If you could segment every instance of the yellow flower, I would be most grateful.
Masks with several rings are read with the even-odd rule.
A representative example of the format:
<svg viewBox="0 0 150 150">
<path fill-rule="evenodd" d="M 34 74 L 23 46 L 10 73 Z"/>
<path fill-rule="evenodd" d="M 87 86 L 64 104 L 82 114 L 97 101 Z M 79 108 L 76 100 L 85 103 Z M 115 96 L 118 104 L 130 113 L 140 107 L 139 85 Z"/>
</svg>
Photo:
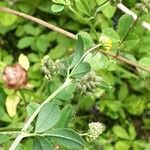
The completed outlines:
<svg viewBox="0 0 150 150">
<path fill-rule="evenodd" d="M 101 44 L 101 48 L 105 49 L 103 50 L 108 50 L 108 51 L 112 49 L 112 43 L 111 39 L 106 36 L 102 35 L 99 40 L 102 45 Z"/>
</svg>

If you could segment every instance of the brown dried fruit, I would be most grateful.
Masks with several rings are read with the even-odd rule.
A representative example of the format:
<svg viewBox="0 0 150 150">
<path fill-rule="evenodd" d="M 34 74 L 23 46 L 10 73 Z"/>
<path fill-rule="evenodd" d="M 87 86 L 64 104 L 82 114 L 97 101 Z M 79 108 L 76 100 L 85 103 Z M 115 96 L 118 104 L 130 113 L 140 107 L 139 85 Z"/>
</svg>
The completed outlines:
<svg viewBox="0 0 150 150">
<path fill-rule="evenodd" d="M 16 64 L 12 66 L 6 66 L 4 69 L 4 71 L 2 75 L 2 79 L 3 79 L 5 83 L 8 88 L 14 89 L 16 90 L 24 87 L 27 83 L 27 72 L 26 70 L 22 68 L 20 64 Z"/>
</svg>

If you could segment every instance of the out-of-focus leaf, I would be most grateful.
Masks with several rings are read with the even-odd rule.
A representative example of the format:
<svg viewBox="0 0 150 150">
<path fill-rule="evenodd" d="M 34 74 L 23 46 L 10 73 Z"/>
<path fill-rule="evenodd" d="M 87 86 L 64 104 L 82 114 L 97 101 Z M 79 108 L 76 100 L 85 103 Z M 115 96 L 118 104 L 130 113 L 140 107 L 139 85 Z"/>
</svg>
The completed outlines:
<svg viewBox="0 0 150 150">
<path fill-rule="evenodd" d="M 18 43 L 17 46 L 18 48 L 23 49 L 28 47 L 31 46 L 34 40 L 34 37 L 30 36 L 26 36 L 26 37 L 21 38 Z"/>
<path fill-rule="evenodd" d="M 113 149 L 118 150 L 122 150 L 120 149 L 125 150 L 129 150 L 130 148 L 131 143 L 127 141 L 118 141 L 117 143 L 116 141 L 115 148 Z"/>
<path fill-rule="evenodd" d="M 8 97 L 7 95 L 6 102 L 6 108 L 8 113 L 10 117 L 14 117 L 16 114 L 17 106 L 20 100 L 20 99 L 21 98 L 16 95 L 9 95 Z"/>
<path fill-rule="evenodd" d="M 139 64 L 150 69 L 150 57 L 145 57 L 141 58 L 138 62 Z M 139 72 L 146 77 L 150 76 L 150 73 L 143 71 L 139 69 L 138 70 Z"/>
<path fill-rule="evenodd" d="M 128 134 L 124 128 L 121 126 L 117 125 L 113 127 L 113 131 L 115 135 L 119 138 L 124 139 L 128 139 L 126 140 L 130 139 L 130 138 Z"/>
<path fill-rule="evenodd" d="M 55 4 L 51 6 L 51 11 L 55 13 L 56 13 L 60 12 L 64 10 L 64 6 L 62 5 Z"/>
<path fill-rule="evenodd" d="M 20 54 L 18 61 L 19 63 L 22 67 L 23 68 L 26 70 L 28 70 L 30 65 L 30 63 L 28 59 L 28 57 L 23 54 Z"/>
<path fill-rule="evenodd" d="M 145 108 L 146 104 L 145 98 L 144 97 L 134 96 L 136 95 L 132 95 L 128 97 L 124 100 L 124 101 L 123 105 L 127 111 L 131 114 L 136 115 L 141 115 L 143 112 Z"/>
</svg>

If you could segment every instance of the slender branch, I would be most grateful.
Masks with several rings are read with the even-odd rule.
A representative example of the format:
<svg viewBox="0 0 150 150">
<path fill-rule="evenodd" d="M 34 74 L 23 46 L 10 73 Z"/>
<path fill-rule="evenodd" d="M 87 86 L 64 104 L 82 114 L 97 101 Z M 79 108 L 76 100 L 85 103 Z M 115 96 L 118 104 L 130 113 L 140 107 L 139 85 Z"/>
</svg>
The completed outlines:
<svg viewBox="0 0 150 150">
<path fill-rule="evenodd" d="M 12 144 L 10 148 L 8 149 L 11 150 L 15 150 L 18 145 L 20 142 L 25 136 L 26 135 L 24 135 L 27 130 L 30 126 L 31 124 L 38 114 L 43 106 L 50 101 L 59 93 L 64 89 L 71 83 L 71 79 L 66 79 L 66 81 L 54 92 L 39 106 L 31 116 L 27 122 L 25 124 L 21 131 L 21 134 L 18 135 L 15 140 Z"/>
<path fill-rule="evenodd" d="M 130 65 L 138 68 L 146 72 L 150 73 L 150 68 L 148 67 L 146 67 L 142 66 L 135 62 L 129 60 L 116 54 L 111 53 L 113 52 L 103 51 L 101 50 L 102 53 L 106 55 L 110 56 L 120 61 Z"/>
<path fill-rule="evenodd" d="M 134 21 L 135 20 L 138 18 L 137 14 L 136 14 L 132 11 L 126 7 L 126 6 L 121 3 L 117 5 L 118 8 L 125 13 L 133 17 Z M 150 23 L 148 23 L 144 21 L 142 23 L 143 27 L 149 30 L 150 30 Z"/>
<path fill-rule="evenodd" d="M 53 25 L 42 20 L 31 16 L 17 11 L 4 7 L 0 7 L 0 11 L 5 12 L 19 16 L 32 21 L 37 23 L 41 25 L 49 28 L 64 35 L 73 39 L 77 40 L 77 36 L 72 33 L 71 33 L 60 28 Z M 118 60 L 128 64 L 132 66 L 136 67 L 140 69 L 150 73 L 150 69 L 140 65 L 125 58 L 112 53 L 113 52 L 103 51 L 101 50 L 102 53 Z M 143 22 L 145 26 L 149 27 L 147 28 L 150 29 L 149 24 L 145 22 Z M 117 7 L 124 5 L 122 4 L 118 4 L 119 6 Z M 135 15 L 134 13 L 134 17 L 135 19 Z"/>
<path fill-rule="evenodd" d="M 15 10 L 10 9 L 5 7 L 0 7 L 0 11 L 5 12 L 16 15 L 17 16 L 23 17 L 24 18 L 30 20 L 39 24 L 55 31 L 69 37 L 73 39 L 76 39 L 76 36 L 73 34 L 67 31 L 53 25 L 47 22 L 37 18 L 31 16 L 21 12 L 19 12 Z"/>
</svg>

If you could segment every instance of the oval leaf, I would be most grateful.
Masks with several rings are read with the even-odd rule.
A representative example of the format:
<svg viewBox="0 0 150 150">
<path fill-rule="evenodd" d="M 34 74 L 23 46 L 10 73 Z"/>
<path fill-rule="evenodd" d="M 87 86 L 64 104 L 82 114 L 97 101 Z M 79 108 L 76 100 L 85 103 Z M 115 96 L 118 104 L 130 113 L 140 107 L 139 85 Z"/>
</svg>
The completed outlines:
<svg viewBox="0 0 150 150">
<path fill-rule="evenodd" d="M 30 64 L 28 57 L 23 54 L 22 53 L 19 57 L 18 62 L 19 60 L 19 63 L 22 67 L 23 68 L 26 70 L 30 69 L 29 68 Z"/>
<path fill-rule="evenodd" d="M 57 142 L 61 144 L 69 149 L 76 149 L 74 150 L 80 149 L 84 149 L 84 141 L 77 132 L 73 131 L 72 129 L 64 128 L 58 128 L 60 129 L 55 129 L 47 132 L 45 135 L 46 136 L 50 137 L 50 139 L 54 139 Z"/>
<path fill-rule="evenodd" d="M 73 115 L 75 110 L 73 109 L 75 108 L 70 105 L 66 105 L 61 111 L 61 115 L 59 120 L 56 125 L 57 128 L 62 128 L 67 127 L 70 121 L 71 121 L 74 116 Z"/>
<path fill-rule="evenodd" d="M 54 150 L 54 148 L 52 144 L 45 138 L 41 137 L 37 137 L 33 139 L 33 150 Z"/>
<path fill-rule="evenodd" d="M 7 96 L 6 101 L 6 108 L 8 113 L 10 117 L 14 117 L 16 114 L 16 112 L 17 106 L 20 100 L 20 97 L 19 97 L 15 95 L 9 95 L 11 96 Z"/>
<path fill-rule="evenodd" d="M 60 12 L 64 10 L 64 6 L 62 5 L 55 4 L 51 6 L 51 11 L 55 13 L 56 13 Z"/>
<path fill-rule="evenodd" d="M 54 103 L 48 102 L 50 103 L 45 104 L 42 108 L 38 116 L 36 124 L 35 131 L 39 133 L 42 132 L 46 131 L 56 124 L 58 122 L 60 115 L 60 110 L 58 106 L 57 107 Z"/>
<path fill-rule="evenodd" d="M 80 64 L 71 72 L 71 76 L 75 78 L 80 78 L 86 74 L 86 73 L 90 71 L 91 67 L 89 64 L 90 63 L 84 62 Z"/>
<path fill-rule="evenodd" d="M 74 67 L 76 63 L 80 60 L 83 54 L 84 50 L 84 44 L 82 39 L 81 36 L 78 35 L 78 40 L 76 46 L 74 57 L 72 62 L 70 68 Z"/>
</svg>

